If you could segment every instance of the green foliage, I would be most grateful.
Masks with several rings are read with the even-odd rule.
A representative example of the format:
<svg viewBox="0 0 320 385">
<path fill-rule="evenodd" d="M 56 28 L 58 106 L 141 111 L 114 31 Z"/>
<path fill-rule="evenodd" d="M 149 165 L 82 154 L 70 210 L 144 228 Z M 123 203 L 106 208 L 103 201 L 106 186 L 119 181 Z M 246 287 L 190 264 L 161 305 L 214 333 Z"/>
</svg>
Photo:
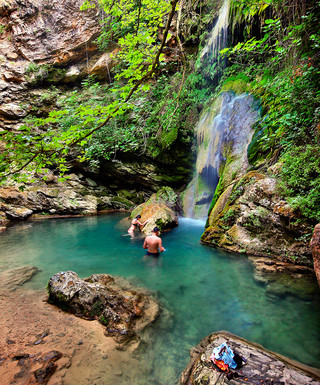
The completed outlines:
<svg viewBox="0 0 320 385">
<path fill-rule="evenodd" d="M 45 80 L 48 76 L 51 69 L 50 65 L 48 64 L 38 65 L 34 62 L 30 62 L 30 63 L 25 71 L 26 76 L 26 80 L 31 84 L 34 85 L 40 83 Z"/>
<path fill-rule="evenodd" d="M 243 194 L 245 189 L 244 188 L 244 182 L 242 178 L 241 180 L 237 182 L 234 186 L 231 194 L 230 197 L 229 201 L 232 203 L 237 199 Z"/>
<path fill-rule="evenodd" d="M 108 326 L 109 322 L 109 318 L 104 316 L 105 315 L 101 315 L 99 319 L 99 321 L 102 325 L 107 326 Z"/>
<path fill-rule="evenodd" d="M 88 145 L 89 138 L 102 128 L 106 127 L 107 133 L 112 132 L 112 152 L 132 146 L 137 147 L 131 132 L 138 131 L 139 127 L 130 126 L 122 131 L 121 140 L 116 144 L 116 137 L 114 133 L 114 127 L 118 121 L 112 122 L 114 118 L 121 120 L 120 116 L 135 108 L 134 104 L 129 102 L 133 94 L 140 88 L 142 93 L 149 89 L 150 82 L 163 58 L 161 53 L 166 40 L 170 38 L 169 27 L 173 16 L 177 1 L 168 2 L 164 0 L 142 0 L 138 3 L 131 0 L 121 0 L 117 2 L 106 0 L 100 0 L 100 4 L 104 9 L 110 28 L 117 31 L 118 41 L 115 42 L 118 49 L 117 60 L 119 64 L 114 83 L 110 87 L 104 101 L 101 95 L 97 98 L 91 92 L 91 96 L 80 103 L 81 97 L 76 90 L 61 102 L 61 110 L 51 112 L 47 118 L 43 119 L 30 120 L 16 132 L 3 132 L 1 138 L 6 144 L 6 148 L 0 155 L 1 166 L 0 177 L 4 181 L 6 176 L 18 174 L 22 171 L 37 171 L 47 167 L 57 167 L 61 175 L 68 170 L 71 150 L 77 148 L 71 154 L 80 153 L 80 148 Z M 46 65 L 38 66 L 31 62 L 25 73 L 32 84 L 36 83 L 48 78 L 52 70 Z M 91 148 L 91 142 L 88 149 L 83 150 L 83 155 L 87 155 L 91 152 L 101 152 L 105 149 L 99 145 Z M 158 28 L 162 26 L 167 17 L 168 21 L 163 32 L 163 41 L 158 40 Z M 84 84 L 84 89 L 99 88 L 98 84 L 91 84 L 90 78 L 88 84 Z M 87 1 L 83 4 L 83 9 L 95 6 Z M 81 156 L 80 160 L 86 159 Z"/>
<path fill-rule="evenodd" d="M 318 145 L 309 145 L 305 146 L 299 146 L 285 153 L 283 157 L 282 177 L 283 181 L 281 188 L 283 194 L 288 197 L 288 201 L 293 208 L 298 210 L 306 217 L 311 218 L 315 221 L 320 221 L 320 149 Z"/>
<path fill-rule="evenodd" d="M 0 35 L 5 31 L 6 27 L 5 25 L 1 24 L 0 25 Z"/>
<path fill-rule="evenodd" d="M 239 209 L 237 207 L 231 206 L 233 207 L 228 207 L 224 213 L 221 219 L 224 221 L 227 226 L 229 226 L 233 225 L 239 213 Z"/>
<path fill-rule="evenodd" d="M 194 126 L 198 116 L 197 105 L 205 99 L 205 92 L 199 90 L 193 74 L 184 83 L 180 72 L 173 76 L 162 76 L 155 83 L 151 92 L 140 91 L 133 97 L 131 102 L 122 113 L 117 116 L 88 139 L 81 141 L 82 153 L 77 152 L 81 161 L 87 160 L 93 169 L 99 167 L 101 160 L 115 158 L 117 154 L 127 152 L 140 154 L 144 153 L 149 156 L 156 157 L 165 149 L 169 149 L 175 143 L 189 143 L 192 139 Z M 105 105 L 111 104 L 117 99 L 119 95 L 112 85 L 101 85 L 91 76 L 83 81 L 82 88 L 59 96 L 54 87 L 41 97 L 44 101 L 56 97 L 60 107 L 60 111 L 50 113 L 47 119 L 30 118 L 26 121 L 24 135 L 27 131 L 31 142 L 36 128 L 41 131 L 46 129 L 47 141 L 52 142 L 57 134 L 67 140 L 70 133 L 81 135 L 97 125 L 102 121 L 98 111 L 103 111 Z M 84 120 L 85 114 L 92 112 L 89 118 Z M 171 101 L 172 94 L 177 98 Z M 21 143 L 21 150 L 26 142 Z M 30 154 L 26 151 L 26 159 Z"/>
<path fill-rule="evenodd" d="M 258 161 L 265 159 L 268 155 L 268 153 L 264 154 L 262 151 L 260 144 L 260 140 L 262 139 L 264 134 L 264 129 L 260 127 L 263 123 L 264 122 L 259 122 L 259 123 L 255 129 L 252 139 L 249 145 L 247 150 L 247 154 L 248 160 L 250 164 L 254 164 Z"/>
<path fill-rule="evenodd" d="M 214 207 L 220 196 L 223 192 L 225 189 L 225 187 L 223 181 L 223 173 L 222 175 L 219 179 L 219 181 L 214 193 L 213 199 L 212 200 L 208 211 L 208 215 L 210 215 L 211 212 Z"/>
<path fill-rule="evenodd" d="M 193 132 L 199 113 L 197 107 L 206 101 L 211 92 L 206 89 L 201 89 L 200 77 L 192 72 L 184 81 L 182 73 L 178 72 L 174 76 L 164 75 L 159 77 L 149 92 L 139 92 L 132 100 L 131 109 L 115 118 L 112 122 L 102 129 L 90 139 L 86 151 L 86 157 L 90 160 L 92 167 L 95 163 L 98 167 L 100 159 L 109 159 L 115 157 L 118 152 L 144 153 L 148 156 L 155 158 L 172 147 L 177 143 L 188 144 L 193 140 Z"/>
<path fill-rule="evenodd" d="M 249 77 L 242 73 L 238 73 L 237 75 L 228 77 L 221 85 L 221 92 L 229 91 L 233 91 L 237 94 L 241 94 L 250 91 L 249 85 L 249 81 L 250 81 Z"/>
<path fill-rule="evenodd" d="M 254 230 L 253 231 L 262 226 L 261 225 L 260 217 L 254 213 L 249 213 L 249 214 L 245 219 L 245 220 L 242 225 L 247 228 L 250 229 Z"/>
<path fill-rule="evenodd" d="M 223 51 L 232 65 L 226 70 L 219 87 L 220 91 L 236 87 L 236 91 L 251 91 L 261 102 L 261 119 L 256 125 L 254 136 L 248 150 L 248 157 L 251 164 L 267 159 L 271 160 L 276 151 L 282 154 L 284 160 L 283 175 L 283 192 L 288 198 L 293 207 L 300 210 L 303 215 L 314 220 L 319 218 L 320 205 L 319 192 L 316 183 L 309 183 L 301 176 L 305 174 L 318 180 L 317 173 L 320 161 L 311 156 L 311 147 L 315 153 L 319 153 L 320 146 L 318 129 L 320 121 L 320 99 L 319 45 L 320 35 L 318 30 L 320 1 L 310 2 L 309 6 L 304 2 L 292 4 L 292 7 L 287 9 L 285 3 L 280 1 L 258 1 L 252 0 L 248 2 L 233 0 L 233 8 L 242 10 L 243 14 L 238 21 L 245 22 L 260 14 L 261 29 L 259 37 L 250 35 L 249 31 L 244 35 L 244 40 L 232 47 Z M 265 19 L 263 12 L 264 6 L 270 6 L 269 16 L 272 12 L 276 17 L 272 19 Z M 300 13 L 303 3 L 306 10 L 305 14 Z M 299 183 L 301 191 L 295 184 Z"/>
<path fill-rule="evenodd" d="M 192 139 L 193 131 L 198 115 L 197 106 L 204 102 L 209 91 L 201 89 L 198 84 L 199 76 L 191 73 L 184 81 L 182 73 L 177 73 L 172 77 L 164 76 L 158 79 L 157 83 L 153 90 L 153 102 L 149 117 L 146 122 L 146 127 L 152 132 L 156 134 L 151 137 L 155 140 L 149 144 L 150 154 L 155 157 L 159 155 L 163 149 L 169 149 L 178 140 L 183 143 L 189 143 Z"/>
<path fill-rule="evenodd" d="M 232 29 L 234 30 L 235 24 L 246 23 L 247 32 L 252 26 L 252 19 L 257 15 L 263 15 L 264 11 L 271 5 L 276 2 L 273 0 L 231 0 L 230 14 L 230 18 L 232 21 Z"/>
<path fill-rule="evenodd" d="M 93 304 L 91 310 L 89 312 L 89 317 L 99 317 L 102 313 L 105 307 L 102 301 L 100 300 L 99 300 Z"/>
<path fill-rule="evenodd" d="M 141 80 L 150 70 L 158 53 L 159 43 L 157 36 L 159 26 L 163 25 L 164 16 L 170 11 L 170 3 L 164 0 L 141 0 L 137 2 L 133 0 L 120 0 L 116 3 L 112 0 L 99 0 L 99 3 L 105 12 L 107 16 L 103 22 L 104 28 L 99 40 L 102 46 L 108 46 L 111 39 L 117 42 L 118 49 L 117 58 L 121 63 L 121 70 L 116 76 L 117 80 L 125 79 L 125 83 L 121 85 L 121 97 L 125 100 L 136 82 Z M 94 6 L 89 1 L 85 1 L 81 9 Z M 147 89 L 149 85 L 143 85 Z"/>
<path fill-rule="evenodd" d="M 317 141 L 317 122 L 319 118 L 315 112 L 320 107 L 319 100 L 318 82 L 320 78 L 318 71 L 310 62 L 301 60 L 301 64 L 297 67 L 288 67 L 272 78 L 269 73 L 264 73 L 259 84 L 258 82 L 254 88 L 261 98 L 262 104 L 266 112 L 263 123 L 265 127 L 260 141 L 262 151 L 278 147 L 284 147 L 287 149 L 297 144 L 313 142 Z"/>
<path fill-rule="evenodd" d="M 176 205 L 176 204 L 178 200 L 178 196 L 177 195 L 171 187 L 165 186 L 163 187 L 157 191 L 156 198 L 157 196 L 157 200 L 161 199 L 167 202 L 172 205 Z"/>
<path fill-rule="evenodd" d="M 26 74 L 35 73 L 39 71 L 39 67 L 36 63 L 32 62 L 31 61 L 25 71 Z"/>
</svg>

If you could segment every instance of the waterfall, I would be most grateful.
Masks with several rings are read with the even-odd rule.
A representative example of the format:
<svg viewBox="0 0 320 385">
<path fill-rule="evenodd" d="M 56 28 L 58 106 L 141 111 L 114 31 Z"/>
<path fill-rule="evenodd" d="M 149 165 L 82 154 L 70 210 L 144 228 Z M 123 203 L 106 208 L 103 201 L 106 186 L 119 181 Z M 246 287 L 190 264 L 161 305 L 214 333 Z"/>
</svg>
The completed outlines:
<svg viewBox="0 0 320 385">
<path fill-rule="evenodd" d="M 229 92 L 225 92 L 206 109 L 202 114 L 196 128 L 197 142 L 198 149 L 197 153 L 196 170 L 193 179 L 185 191 L 183 198 L 184 215 L 193 218 L 206 218 L 215 190 L 217 186 L 222 168 L 229 173 L 229 180 L 244 174 L 248 166 L 247 152 L 247 148 L 251 140 L 253 132 L 252 127 L 258 118 L 259 112 L 252 96 L 247 94 L 237 96 Z"/>
<path fill-rule="evenodd" d="M 218 184 L 222 168 L 235 177 L 244 173 L 248 166 L 247 153 L 247 147 L 251 140 L 252 134 L 252 126 L 259 116 L 254 104 L 253 97 L 245 94 L 237 96 L 231 93 L 224 93 L 209 106 L 202 114 L 196 128 L 197 144 L 198 149 L 195 174 L 183 195 L 183 207 L 185 216 L 193 218 L 206 218 L 215 191 Z M 230 0 L 224 0 L 216 22 L 206 45 L 200 55 L 202 66 L 215 64 L 219 62 L 219 51 L 227 46 L 227 37 L 229 17 Z M 233 179 L 229 175 L 228 180 Z"/>
<path fill-rule="evenodd" d="M 219 51 L 227 46 L 227 35 L 229 22 L 229 18 L 230 0 L 224 0 L 222 7 L 219 11 L 219 15 L 216 23 L 214 27 L 211 32 L 210 36 L 206 45 L 202 51 L 200 56 L 202 60 L 206 55 L 215 61 L 218 59 L 218 55 Z"/>
</svg>

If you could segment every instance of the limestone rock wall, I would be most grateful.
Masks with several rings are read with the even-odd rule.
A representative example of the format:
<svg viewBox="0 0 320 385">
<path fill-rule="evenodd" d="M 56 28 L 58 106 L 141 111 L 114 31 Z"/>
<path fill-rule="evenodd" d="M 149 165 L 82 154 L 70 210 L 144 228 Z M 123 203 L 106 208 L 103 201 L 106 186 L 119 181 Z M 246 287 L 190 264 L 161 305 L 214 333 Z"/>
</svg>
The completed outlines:
<svg viewBox="0 0 320 385">
<path fill-rule="evenodd" d="M 5 33 L 10 34 L 11 39 L 5 39 L 7 46 L 1 47 L 4 48 L 11 46 L 14 50 L 9 58 L 14 59 L 15 57 L 14 52 L 19 58 L 23 58 L 29 61 L 40 62 L 47 62 L 65 64 L 74 62 L 85 57 L 86 51 L 82 49 L 86 43 L 88 50 L 94 50 L 97 48 L 92 43 L 99 30 L 99 9 L 90 9 L 86 11 L 80 11 L 80 7 L 83 2 L 82 0 L 43 0 L 5 1 L 0 2 L 0 14 L 2 23 L 6 22 L 7 27 Z"/>
<path fill-rule="evenodd" d="M 40 180 L 35 183 L 26 184 L 23 191 L 19 190 L 19 184 L 4 187 L 0 187 L 0 232 L 6 228 L 10 221 L 22 220 L 31 217 L 39 217 L 67 215 L 92 215 L 105 210 L 129 210 L 144 199 L 140 192 L 134 191 L 115 191 L 97 183 L 92 179 L 79 173 L 68 175 L 67 179 L 63 182 L 58 181 L 56 177 L 52 174 L 48 174 L 45 179 Z"/>
<path fill-rule="evenodd" d="M 110 72 L 115 63 L 110 55 L 113 49 L 110 45 L 110 53 L 99 52 L 96 42 L 100 29 L 101 11 L 98 7 L 84 11 L 79 10 L 83 0 L 42 0 L 22 0 L 0 0 L 0 129 L 15 128 L 22 118 L 37 108 L 37 98 L 34 94 L 34 88 L 46 88 L 51 84 L 70 85 L 93 73 L 99 77 L 107 78 L 106 66 Z M 38 98 L 42 95 L 40 91 Z"/>
<path fill-rule="evenodd" d="M 312 238 L 310 243 L 310 247 L 312 252 L 314 268 L 319 285 L 320 287 L 320 224 L 317 224 L 315 227 Z"/>
<path fill-rule="evenodd" d="M 118 50 L 111 44 L 104 53 L 97 48 L 96 39 L 100 31 L 100 22 L 104 13 L 98 7 L 84 11 L 79 10 L 83 0 L 0 0 L 0 133 L 5 130 L 13 131 L 20 127 L 24 119 L 29 116 L 46 117 L 50 111 L 56 109 L 59 97 L 79 86 L 80 81 L 88 75 L 93 74 L 102 81 L 110 82 L 110 72 L 116 63 L 115 58 Z M 22 193 L 14 183 L 5 189 L 3 185 L 0 200 L 0 217 L 3 228 L 9 220 L 22 219 L 40 213 L 62 215 L 92 214 L 102 209 L 128 209 L 142 202 L 154 192 L 164 185 L 172 185 L 180 187 L 188 176 L 189 164 L 185 161 L 184 150 L 178 151 L 182 167 L 176 168 L 177 154 L 173 154 L 174 163 L 170 166 L 154 162 L 147 158 L 130 155 L 126 158 L 118 153 L 116 159 L 104 162 L 99 171 L 95 172 L 85 165 L 74 164 L 74 169 L 95 179 L 88 184 L 85 176 L 79 177 L 74 174 L 64 183 L 55 181 L 54 177 L 50 176 L 50 181 L 43 182 L 41 175 L 35 184 L 26 183 Z M 47 91 L 51 85 L 55 85 L 54 91 Z M 0 142 L 0 151 L 4 144 Z M 127 189 L 122 193 L 117 191 Z"/>
<path fill-rule="evenodd" d="M 312 230 L 311 224 L 299 220 L 299 214 L 293 211 L 277 190 L 277 177 L 269 170 L 268 174 L 254 171 L 248 172 L 243 178 L 230 184 L 219 197 L 209 216 L 207 228 L 201 238 L 203 242 L 231 251 L 262 257 L 308 265 L 312 265 L 311 251 L 308 242 L 308 235 Z"/>
</svg>

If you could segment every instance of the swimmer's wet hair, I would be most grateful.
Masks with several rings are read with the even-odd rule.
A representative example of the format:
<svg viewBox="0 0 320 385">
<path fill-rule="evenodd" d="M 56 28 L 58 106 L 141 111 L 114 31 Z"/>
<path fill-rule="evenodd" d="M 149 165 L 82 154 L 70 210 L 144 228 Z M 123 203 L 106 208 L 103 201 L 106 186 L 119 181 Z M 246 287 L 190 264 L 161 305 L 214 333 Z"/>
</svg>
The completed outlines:
<svg viewBox="0 0 320 385">
<path fill-rule="evenodd" d="M 161 230 L 157 227 L 154 227 L 153 232 L 158 232 Z"/>
<path fill-rule="evenodd" d="M 140 214 L 136 216 L 136 219 L 140 219 L 141 217 L 141 215 Z"/>
</svg>

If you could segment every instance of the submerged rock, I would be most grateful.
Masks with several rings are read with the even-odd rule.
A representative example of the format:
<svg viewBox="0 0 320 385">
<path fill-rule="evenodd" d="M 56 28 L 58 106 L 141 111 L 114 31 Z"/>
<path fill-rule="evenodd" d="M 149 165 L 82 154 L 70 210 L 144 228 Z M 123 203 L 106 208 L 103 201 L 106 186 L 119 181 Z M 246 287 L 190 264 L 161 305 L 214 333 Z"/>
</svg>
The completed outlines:
<svg viewBox="0 0 320 385">
<path fill-rule="evenodd" d="M 255 269 L 253 277 L 258 282 L 266 287 L 266 292 L 270 295 L 276 296 L 282 298 L 291 295 L 297 296 L 304 300 L 311 298 L 318 293 L 319 288 L 312 268 L 305 266 L 282 262 L 272 258 L 266 257 L 249 257 L 249 259 L 253 264 Z"/>
<path fill-rule="evenodd" d="M 33 385 L 40 384 L 44 385 L 48 383 L 50 379 L 58 367 L 56 363 L 63 355 L 60 351 L 53 350 L 46 353 L 35 354 L 21 353 L 16 354 L 10 359 L 13 361 L 18 361 L 17 366 L 20 371 L 15 373 L 14 377 L 15 381 L 9 383 L 24 384 Z M 20 382 L 16 381 L 18 378 Z"/>
<path fill-rule="evenodd" d="M 180 376 L 179 385 L 198 385 L 247 384 L 258 385 L 256 384 L 301 385 L 320 385 L 320 371 L 303 365 L 290 359 L 265 349 L 259 345 L 227 332 L 222 331 L 214 333 L 203 339 L 190 353 L 191 357 L 189 364 Z M 235 370 L 231 370 L 229 376 L 212 363 L 210 359 L 213 348 L 219 346 L 223 341 L 227 343 L 233 351 L 245 359 L 246 364 Z"/>
<path fill-rule="evenodd" d="M 123 279 L 110 276 L 106 274 L 95 274 L 83 280 L 74 272 L 69 271 L 67 272 L 60 272 L 51 277 L 48 283 L 49 302 L 58 306 L 64 310 L 89 320 L 98 319 L 100 323 L 106 326 L 105 334 L 108 336 L 115 336 L 118 342 L 128 342 L 133 339 L 139 339 L 139 334 L 145 327 L 156 319 L 159 311 L 158 303 L 146 292 L 141 289 L 131 287 L 129 283 Z"/>
<path fill-rule="evenodd" d="M 15 290 L 26 282 L 30 280 L 33 276 L 39 272 L 39 268 L 32 266 L 25 266 L 23 267 L 15 268 L 8 270 L 6 270 L 0 273 L 0 289 L 5 290 L 13 291 Z"/>
</svg>

